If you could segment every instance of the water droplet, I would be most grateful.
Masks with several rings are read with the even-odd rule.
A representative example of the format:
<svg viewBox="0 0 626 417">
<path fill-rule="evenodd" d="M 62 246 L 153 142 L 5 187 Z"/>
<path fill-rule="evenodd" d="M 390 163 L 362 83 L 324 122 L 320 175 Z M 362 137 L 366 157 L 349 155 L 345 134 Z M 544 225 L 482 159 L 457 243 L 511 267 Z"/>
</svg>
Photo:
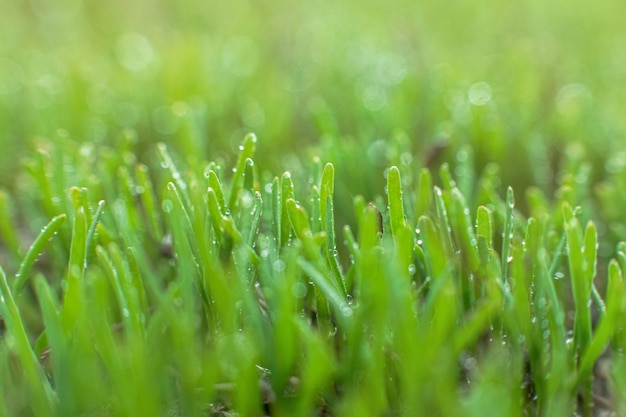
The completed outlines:
<svg viewBox="0 0 626 417">
<path fill-rule="evenodd" d="M 489 84 L 485 82 L 478 82 L 469 87 L 468 94 L 468 99 L 471 104 L 477 106 L 482 106 L 487 104 L 492 98 L 492 90 Z"/>
<path fill-rule="evenodd" d="M 410 264 L 408 268 L 408 270 L 410 275 L 415 275 L 416 271 L 416 268 L 415 264 Z"/>
<path fill-rule="evenodd" d="M 273 264 L 273 269 L 277 272 L 281 272 L 285 270 L 286 266 L 286 265 L 284 261 L 280 259 L 277 259 Z"/>
<path fill-rule="evenodd" d="M 125 308 L 123 308 L 122 311 L 123 316 L 125 317 L 129 317 L 130 315 L 129 310 Z"/>
<path fill-rule="evenodd" d="M 299 298 L 303 298 L 306 296 L 307 292 L 307 288 L 305 284 L 301 282 L 295 282 L 291 287 L 291 292 L 294 297 Z"/>
<path fill-rule="evenodd" d="M 170 213 L 173 209 L 173 203 L 171 200 L 167 199 L 162 201 L 162 208 L 165 213 Z"/>
<path fill-rule="evenodd" d="M 477 364 L 477 362 L 476 358 L 472 357 L 469 357 L 464 361 L 463 366 L 464 367 L 466 371 L 470 371 L 474 370 Z"/>
</svg>

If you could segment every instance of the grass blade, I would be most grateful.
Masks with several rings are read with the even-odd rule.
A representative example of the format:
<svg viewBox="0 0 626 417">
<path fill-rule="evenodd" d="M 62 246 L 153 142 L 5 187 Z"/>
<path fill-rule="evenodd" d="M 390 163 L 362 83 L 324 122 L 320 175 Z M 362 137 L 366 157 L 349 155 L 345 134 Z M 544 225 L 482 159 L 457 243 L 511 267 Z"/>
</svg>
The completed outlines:
<svg viewBox="0 0 626 417">
<path fill-rule="evenodd" d="M 32 408 L 36 415 L 44 417 L 53 415 L 53 408 L 56 401 L 53 391 L 39 364 L 39 362 L 30 344 L 29 338 L 19 310 L 9 286 L 4 270 L 0 266 L 0 311 L 5 322 L 8 334 L 13 338 L 14 348 L 20 360 L 31 394 Z"/>
<path fill-rule="evenodd" d="M 15 295 L 20 293 L 29 277 L 30 272 L 36 261 L 46 248 L 49 242 L 55 235 L 66 220 L 66 215 L 62 214 L 53 218 L 42 230 L 27 252 L 19 268 L 12 286 L 12 290 Z"/>
<path fill-rule="evenodd" d="M 238 196 L 240 190 L 243 189 L 243 184 L 246 168 L 246 160 L 252 160 L 255 152 L 257 139 L 255 135 L 250 133 L 244 138 L 243 143 L 240 147 L 240 151 L 234 172 L 231 184 L 231 188 L 228 206 L 232 211 L 235 206 Z"/>
<path fill-rule="evenodd" d="M 508 279 L 508 266 L 510 254 L 511 240 L 513 238 L 514 218 L 514 212 L 515 202 L 513 189 L 508 186 L 507 192 L 505 210 L 505 218 L 503 234 L 502 251 L 501 257 L 502 275 L 502 282 L 506 283 Z"/>
<path fill-rule="evenodd" d="M 398 168 L 393 165 L 389 170 L 387 176 L 387 190 L 391 231 L 393 236 L 396 237 L 400 233 L 400 229 L 404 227 L 406 223 L 403 204 L 402 187 L 401 183 L 400 172 Z"/>
</svg>

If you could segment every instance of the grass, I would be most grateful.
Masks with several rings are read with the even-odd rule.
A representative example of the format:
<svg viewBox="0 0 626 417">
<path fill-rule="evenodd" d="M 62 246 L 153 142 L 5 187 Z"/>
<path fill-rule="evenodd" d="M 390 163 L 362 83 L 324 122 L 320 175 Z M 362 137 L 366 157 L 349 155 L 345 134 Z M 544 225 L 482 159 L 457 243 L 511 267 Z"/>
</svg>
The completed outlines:
<svg viewBox="0 0 626 417">
<path fill-rule="evenodd" d="M 241 0 L 207 6 L 169 2 L 91 3 L 68 0 L 57 5 L 40 2 L 5 2 L 0 34 L 0 114 L 0 230 L 0 416 L 115 416 L 498 415 L 595 416 L 604 413 L 626 414 L 625 291 L 623 274 L 626 264 L 624 124 L 615 87 L 625 82 L 620 55 L 623 5 L 611 0 L 601 9 L 556 0 L 510 5 L 484 0 L 476 4 L 405 1 L 331 4 L 321 2 L 251 5 Z"/>
</svg>

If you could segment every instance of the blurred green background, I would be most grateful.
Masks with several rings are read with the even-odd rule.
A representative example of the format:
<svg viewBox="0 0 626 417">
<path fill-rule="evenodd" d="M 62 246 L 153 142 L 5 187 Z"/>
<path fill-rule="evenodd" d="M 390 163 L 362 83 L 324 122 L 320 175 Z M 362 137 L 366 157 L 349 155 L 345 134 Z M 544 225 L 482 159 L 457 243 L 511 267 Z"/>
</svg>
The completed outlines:
<svg viewBox="0 0 626 417">
<path fill-rule="evenodd" d="M 477 172 L 490 160 L 500 163 L 503 184 L 511 184 L 521 190 L 534 183 L 550 194 L 557 186 L 564 153 L 572 143 L 583 144 L 573 151 L 591 162 L 594 182 L 604 177 L 606 160 L 620 171 L 626 160 L 623 150 L 625 126 L 621 86 L 626 85 L 626 32 L 623 25 L 626 3 L 616 0 L 588 1 L 366 1 L 161 1 L 1 0 L 0 31 L 0 187 L 15 188 L 15 172 L 19 159 L 44 143 L 37 138 L 54 138 L 58 129 L 64 129 L 73 141 L 116 146 L 123 129 L 134 129 L 139 139 L 134 149 L 140 160 L 148 160 L 157 140 L 170 143 L 175 152 L 205 160 L 222 159 L 230 163 L 245 132 L 254 131 L 260 139 L 258 165 L 275 173 L 290 169 L 296 176 L 314 155 L 337 164 L 340 191 L 372 197 L 373 190 L 382 190 L 384 169 L 394 163 L 418 168 L 466 158 L 461 144 L 470 144 Z"/>
</svg>

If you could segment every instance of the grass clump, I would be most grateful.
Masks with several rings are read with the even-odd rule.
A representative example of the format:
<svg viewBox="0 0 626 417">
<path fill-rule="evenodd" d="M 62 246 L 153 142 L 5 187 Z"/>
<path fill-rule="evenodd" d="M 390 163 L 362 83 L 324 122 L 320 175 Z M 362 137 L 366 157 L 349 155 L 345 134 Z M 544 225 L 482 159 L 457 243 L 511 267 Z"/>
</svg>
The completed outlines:
<svg viewBox="0 0 626 417">
<path fill-rule="evenodd" d="M 273 177 L 253 162 L 257 140 L 252 134 L 245 137 L 233 170 L 214 162 L 193 165 L 173 155 L 163 143 L 156 146 L 159 162 L 150 167 L 112 155 L 79 187 L 60 183 L 57 188 L 69 190 L 56 201 L 41 201 L 39 205 L 52 219 L 25 253 L 19 244 L 2 274 L 2 386 L 4 415 L 345 415 L 481 415 L 488 411 L 503 415 L 555 415 L 590 414 L 608 401 L 619 411 L 622 403 L 619 374 L 598 375 L 600 357 L 621 370 L 622 328 L 626 303 L 622 271 L 626 257 L 622 243 L 606 269 L 599 269 L 597 229 L 591 220 L 583 229 L 580 211 L 563 198 L 577 192 L 564 184 L 551 204 L 535 190 L 527 196 L 533 213 L 529 218 L 516 210 L 513 188 L 504 195 L 490 183 L 489 167 L 466 195 L 460 190 L 447 165 L 441 166 L 436 187 L 430 170 L 387 169 L 386 198 L 371 203 L 356 195 L 352 204 L 357 227 L 345 226 L 340 235 L 335 220 L 335 178 L 342 174 L 331 164 L 312 163 L 310 181 L 297 184 L 288 173 Z M 34 186 L 43 188 L 56 179 L 49 171 L 49 153 L 29 164 Z M 103 183 L 117 174 L 118 180 L 107 188 Z M 595 287 L 606 276 L 607 290 Z"/>
<path fill-rule="evenodd" d="M 624 269 L 626 265 L 624 118 L 615 85 L 624 85 L 622 2 L 610 0 L 593 9 L 579 1 L 459 2 L 276 2 L 252 5 L 246 0 L 205 2 L 34 0 L 3 3 L 0 29 L 0 297 L 0 416 L 79 416 L 504 415 L 589 416 L 626 413 Z"/>
</svg>

